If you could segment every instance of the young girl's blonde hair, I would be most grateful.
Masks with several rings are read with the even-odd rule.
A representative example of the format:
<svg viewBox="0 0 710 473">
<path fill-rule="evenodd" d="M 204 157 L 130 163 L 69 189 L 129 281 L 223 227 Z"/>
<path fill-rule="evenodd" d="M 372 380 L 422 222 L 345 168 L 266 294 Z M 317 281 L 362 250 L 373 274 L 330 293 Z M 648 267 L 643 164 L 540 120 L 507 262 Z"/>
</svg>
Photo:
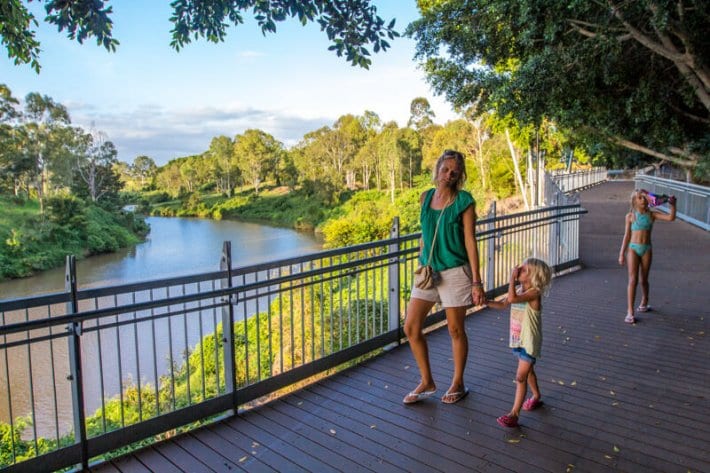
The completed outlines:
<svg viewBox="0 0 710 473">
<path fill-rule="evenodd" d="M 548 264 L 539 259 L 530 257 L 524 260 L 523 264 L 527 264 L 529 273 L 531 287 L 537 289 L 541 295 L 547 295 L 552 279 L 552 271 Z"/>
<path fill-rule="evenodd" d="M 637 189 L 633 190 L 630 196 L 630 212 L 634 212 L 636 210 L 635 203 L 636 197 L 641 193 L 642 189 Z"/>
</svg>

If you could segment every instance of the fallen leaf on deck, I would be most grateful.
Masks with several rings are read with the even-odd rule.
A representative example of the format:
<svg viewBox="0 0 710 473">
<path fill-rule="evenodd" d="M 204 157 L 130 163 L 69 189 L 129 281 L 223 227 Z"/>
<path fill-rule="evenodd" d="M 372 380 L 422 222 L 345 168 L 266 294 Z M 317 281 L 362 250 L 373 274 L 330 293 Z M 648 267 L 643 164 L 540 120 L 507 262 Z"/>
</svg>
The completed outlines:
<svg viewBox="0 0 710 473">
<path fill-rule="evenodd" d="M 245 456 L 239 459 L 239 461 L 240 463 L 246 461 L 248 457 L 246 456 Z"/>
<path fill-rule="evenodd" d="M 337 434 L 335 433 L 337 432 L 333 429 L 330 429 L 329 432 L 333 435 Z"/>
<path fill-rule="evenodd" d="M 374 424 L 372 425 L 370 425 L 371 430 L 372 429 L 375 429 L 376 427 L 376 425 Z"/>
<path fill-rule="evenodd" d="M 611 392 L 610 390 L 610 395 L 615 396 L 615 392 L 612 390 Z"/>
<path fill-rule="evenodd" d="M 520 439 L 516 439 L 510 438 L 512 439 L 507 439 L 507 442 L 510 443 L 519 443 L 520 441 Z"/>
<path fill-rule="evenodd" d="M 570 473 L 574 470 L 575 466 L 572 464 L 568 464 L 567 466 L 566 473 Z"/>
<path fill-rule="evenodd" d="M 621 450 L 615 445 L 613 446 L 613 450 L 616 454 L 617 453 Z"/>
<path fill-rule="evenodd" d="M 610 460 L 614 458 L 613 457 L 609 455 L 604 454 L 606 455 L 604 455 L 605 458 Z"/>
</svg>

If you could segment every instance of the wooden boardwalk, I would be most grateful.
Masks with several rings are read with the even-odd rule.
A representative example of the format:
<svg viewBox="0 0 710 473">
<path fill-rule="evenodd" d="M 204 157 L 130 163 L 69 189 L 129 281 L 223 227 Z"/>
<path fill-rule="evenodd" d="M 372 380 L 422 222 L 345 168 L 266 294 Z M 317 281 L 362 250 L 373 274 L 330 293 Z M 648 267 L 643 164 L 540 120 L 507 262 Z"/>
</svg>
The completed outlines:
<svg viewBox="0 0 710 473">
<path fill-rule="evenodd" d="M 472 393 L 456 405 L 444 405 L 437 397 L 408 407 L 401 403 L 402 396 L 419 382 L 416 366 L 406 345 L 346 371 L 246 413 L 172 439 L 93 469 L 97 472 L 176 472 L 229 471 L 328 472 L 332 471 L 419 472 L 509 471 L 514 472 L 710 472 L 710 291 L 710 234 L 681 221 L 657 223 L 654 229 L 654 262 L 651 274 L 651 312 L 640 315 L 635 326 L 624 324 L 626 271 L 616 263 L 632 182 L 613 182 L 582 192 L 582 205 L 590 211 L 582 220 L 580 245 L 584 269 L 556 279 L 549 298 L 544 301 L 544 331 L 543 356 L 536 367 L 545 405 L 535 412 L 522 412 L 520 429 L 499 428 L 494 418 L 508 411 L 513 399 L 516 362 L 507 347 L 508 312 L 484 309 L 469 316 L 465 326 L 471 343 L 465 380 Z M 448 385 L 452 369 L 450 345 L 446 328 L 429 334 L 432 365 L 442 395 Z"/>
</svg>

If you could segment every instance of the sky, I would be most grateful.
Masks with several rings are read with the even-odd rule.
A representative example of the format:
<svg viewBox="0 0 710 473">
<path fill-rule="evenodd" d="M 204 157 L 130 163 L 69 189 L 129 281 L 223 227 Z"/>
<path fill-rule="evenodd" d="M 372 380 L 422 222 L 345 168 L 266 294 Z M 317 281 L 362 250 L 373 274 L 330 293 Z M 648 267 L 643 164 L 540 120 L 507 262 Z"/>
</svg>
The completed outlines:
<svg viewBox="0 0 710 473">
<path fill-rule="evenodd" d="M 225 43 L 211 43 L 202 39 L 194 40 L 178 53 L 170 47 L 171 10 L 169 0 L 113 1 L 113 36 L 121 42 L 116 52 L 110 53 L 90 39 L 81 45 L 45 22 L 42 2 L 30 2 L 29 7 L 40 23 L 36 33 L 42 49 L 39 59 L 42 69 L 38 75 L 29 65 L 16 65 L 4 54 L 0 55 L 0 83 L 5 83 L 16 98 L 23 99 L 30 91 L 46 95 L 67 107 L 74 125 L 105 132 L 118 149 L 118 160 L 130 163 L 139 155 L 148 155 L 160 166 L 172 159 L 201 153 L 207 150 L 213 137 L 223 135 L 232 138 L 250 128 L 264 130 L 289 147 L 294 145 L 307 133 L 323 126 L 331 126 L 343 114 L 362 115 L 366 110 L 375 111 L 385 123 L 392 120 L 405 127 L 411 102 L 416 97 L 427 97 L 435 114 L 435 122 L 442 124 L 457 117 L 443 98 L 435 95 L 414 59 L 415 42 L 408 38 L 395 38 L 386 52 L 373 54 L 369 71 L 352 65 L 326 48 L 331 44 L 315 23 L 304 26 L 292 20 L 277 24 L 277 33 L 264 36 L 253 20 L 229 29 Z M 379 15 L 386 20 L 396 18 L 396 29 L 400 32 L 418 16 L 415 0 L 375 0 Z"/>
</svg>

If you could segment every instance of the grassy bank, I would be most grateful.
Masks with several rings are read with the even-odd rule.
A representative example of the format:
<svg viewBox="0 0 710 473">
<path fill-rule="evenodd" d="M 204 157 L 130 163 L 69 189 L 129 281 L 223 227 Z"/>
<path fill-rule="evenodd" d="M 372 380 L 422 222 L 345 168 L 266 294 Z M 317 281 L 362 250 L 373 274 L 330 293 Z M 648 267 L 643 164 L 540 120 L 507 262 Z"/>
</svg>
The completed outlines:
<svg viewBox="0 0 710 473">
<path fill-rule="evenodd" d="M 115 252 L 120 248 L 141 242 L 149 230 L 143 219 L 132 214 L 118 211 L 110 212 L 95 205 L 89 204 L 78 198 L 66 196 L 47 199 L 45 213 L 41 215 L 38 201 L 1 196 L 0 201 L 0 280 L 30 276 L 36 272 L 64 265 L 66 256 L 73 254 L 80 258 L 96 254 Z"/>
</svg>

